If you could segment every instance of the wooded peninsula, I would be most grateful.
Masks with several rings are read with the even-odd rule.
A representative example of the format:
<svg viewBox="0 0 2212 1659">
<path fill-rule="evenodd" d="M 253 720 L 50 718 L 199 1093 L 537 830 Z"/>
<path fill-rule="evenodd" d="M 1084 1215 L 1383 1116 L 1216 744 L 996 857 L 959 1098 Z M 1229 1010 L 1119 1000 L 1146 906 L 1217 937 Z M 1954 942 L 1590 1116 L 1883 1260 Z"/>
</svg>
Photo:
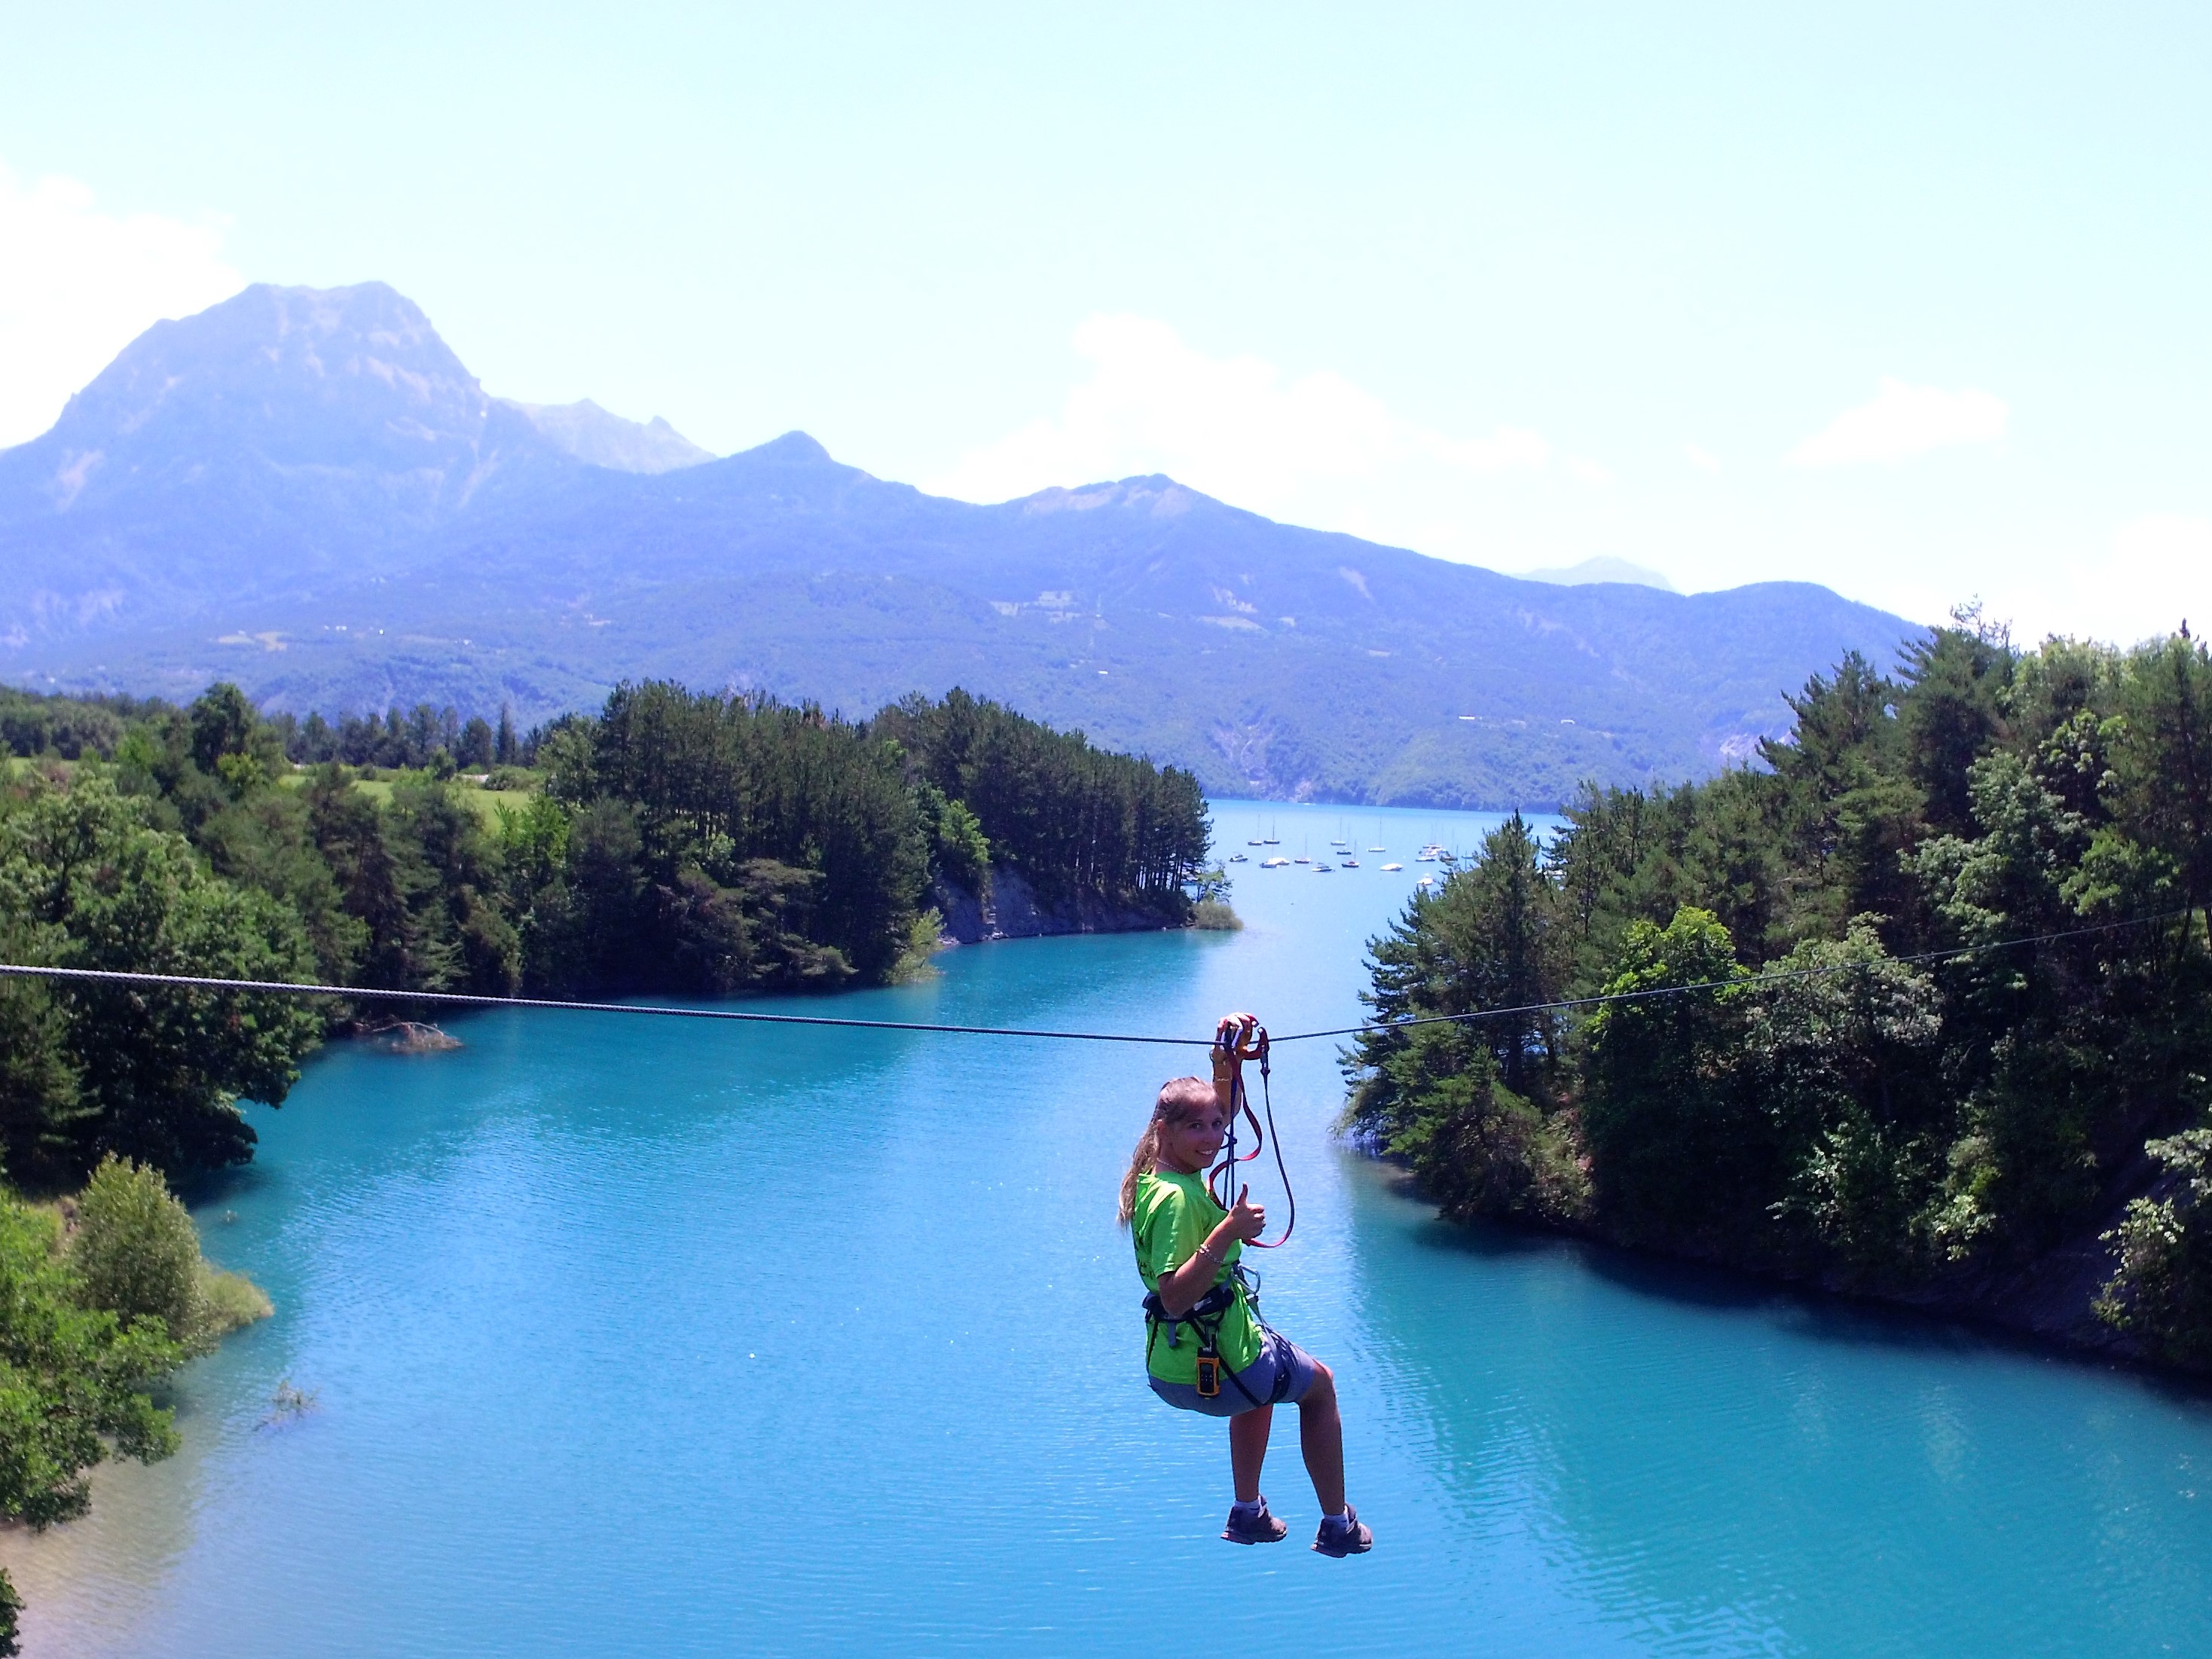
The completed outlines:
<svg viewBox="0 0 2212 1659">
<path fill-rule="evenodd" d="M 2198 1370 L 2212 1366 L 2212 980 L 2204 908 L 2212 879 L 2212 659 L 2186 633 L 2128 652 L 2058 641 L 2024 652 L 1971 616 L 1909 647 L 1894 679 L 1854 654 L 1794 697 L 1795 735 L 1762 746 L 1763 764 L 1669 790 L 1586 789 L 1547 848 L 1516 817 L 1488 837 L 1478 858 L 1371 943 L 1371 1006 L 1379 1021 L 1508 1010 L 1480 1020 L 1371 1030 L 1346 1054 L 1350 1126 L 1401 1156 L 1451 1216 L 1504 1218 L 2005 1322 L 2074 1342 L 2104 1343 Z M 1534 1006 L 1595 997 L 1623 999 L 1579 1009 Z"/>
<path fill-rule="evenodd" d="M 0 712 L 11 747 L 53 758 L 18 762 L 0 796 L 0 954 L 9 962 L 433 992 L 603 997 L 645 993 L 702 996 L 883 983 L 918 969 L 939 944 L 939 902 L 988 897 L 995 882 L 1016 878 L 1073 927 L 1108 909 L 1125 925 L 1182 926 L 1207 893 L 1208 813 L 1194 777 L 1091 744 L 956 690 L 938 702 L 914 696 L 860 722 L 773 701 L 653 684 L 618 687 L 597 715 L 567 717 L 527 736 L 426 709 L 380 720 L 263 720 L 234 686 L 217 684 L 189 706 L 76 703 L 9 693 Z M 254 1139 L 235 1102 L 282 1103 L 306 1051 L 353 1011 L 276 995 L 189 994 L 15 980 L 0 986 L 0 1157 L 15 1182 L 40 1188 L 70 1185 L 109 1152 L 173 1171 L 244 1162 Z"/>
</svg>

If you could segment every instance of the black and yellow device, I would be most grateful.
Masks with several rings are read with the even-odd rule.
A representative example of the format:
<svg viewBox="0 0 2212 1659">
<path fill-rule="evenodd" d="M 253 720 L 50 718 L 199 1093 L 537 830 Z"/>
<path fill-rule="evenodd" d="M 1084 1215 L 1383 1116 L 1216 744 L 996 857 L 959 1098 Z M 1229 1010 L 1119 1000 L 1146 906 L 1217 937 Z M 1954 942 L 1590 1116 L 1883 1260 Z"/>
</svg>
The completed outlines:
<svg viewBox="0 0 2212 1659">
<path fill-rule="evenodd" d="M 1221 1391 L 1221 1361 L 1212 1343 L 1208 1342 L 1201 1349 L 1196 1358 L 1196 1389 L 1200 1397 L 1210 1399 L 1218 1396 Z"/>
</svg>

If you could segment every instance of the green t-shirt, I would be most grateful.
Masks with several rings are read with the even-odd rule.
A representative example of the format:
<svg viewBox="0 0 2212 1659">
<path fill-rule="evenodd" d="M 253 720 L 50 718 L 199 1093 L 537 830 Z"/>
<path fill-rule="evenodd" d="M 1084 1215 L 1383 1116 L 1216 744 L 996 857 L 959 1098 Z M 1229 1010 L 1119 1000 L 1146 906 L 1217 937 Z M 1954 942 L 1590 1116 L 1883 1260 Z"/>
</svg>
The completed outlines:
<svg viewBox="0 0 2212 1659">
<path fill-rule="evenodd" d="M 1225 1216 L 1197 1176 L 1164 1171 L 1139 1176 L 1131 1227 L 1138 1267 L 1147 1290 L 1157 1291 L 1159 1279 L 1189 1259 Z M 1178 1329 L 1176 1346 L 1170 1347 L 1165 1327 L 1155 1333 L 1147 1321 L 1150 1374 L 1167 1382 L 1195 1383 L 1200 1334 L 1187 1322 Z M 1259 1358 L 1261 1337 L 1240 1285 L 1218 1330 L 1218 1352 L 1230 1370 L 1242 1370 Z M 1218 1285 L 1231 1279 L 1231 1267 L 1241 1255 L 1242 1244 L 1231 1246 L 1213 1282 Z"/>
</svg>

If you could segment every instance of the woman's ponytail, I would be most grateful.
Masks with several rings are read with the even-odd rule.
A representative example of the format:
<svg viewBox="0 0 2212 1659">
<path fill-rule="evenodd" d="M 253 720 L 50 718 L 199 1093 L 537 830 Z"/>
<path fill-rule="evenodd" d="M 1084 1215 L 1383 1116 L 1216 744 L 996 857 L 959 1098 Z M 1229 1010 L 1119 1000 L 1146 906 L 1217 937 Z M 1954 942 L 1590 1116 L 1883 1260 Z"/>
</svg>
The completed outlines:
<svg viewBox="0 0 2212 1659">
<path fill-rule="evenodd" d="M 1149 1120 L 1136 1145 L 1120 1189 L 1118 1224 L 1126 1230 L 1133 1219 L 1138 1182 L 1140 1176 L 1150 1171 L 1157 1160 L 1160 1119 L 1156 1112 Z"/>
</svg>

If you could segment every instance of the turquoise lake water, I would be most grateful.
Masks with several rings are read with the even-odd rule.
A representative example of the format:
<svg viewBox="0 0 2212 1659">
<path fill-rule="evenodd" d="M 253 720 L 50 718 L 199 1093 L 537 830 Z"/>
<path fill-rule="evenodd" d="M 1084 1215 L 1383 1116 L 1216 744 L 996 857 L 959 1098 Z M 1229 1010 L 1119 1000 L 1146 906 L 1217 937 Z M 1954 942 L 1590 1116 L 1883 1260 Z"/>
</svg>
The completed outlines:
<svg viewBox="0 0 2212 1659">
<path fill-rule="evenodd" d="M 1159 1080 L 1198 1064 L 1158 1049 L 514 1012 L 454 1020 L 461 1051 L 410 1058 L 338 1045 L 318 1057 L 282 1112 L 256 1109 L 259 1160 L 198 1197 L 210 1253 L 265 1285 L 279 1311 L 186 1375 L 177 1458 L 101 1474 L 90 1521 L 0 1548 L 31 1601 L 30 1654 L 256 1656 L 1200 1652 L 1873 1655 L 2212 1653 L 2212 1406 L 2204 1396 L 1960 1329 L 1522 1234 L 1451 1228 L 1327 1133 L 1343 1094 L 1331 1042 L 1282 1048 L 1273 1091 L 1299 1203 L 1295 1242 L 1262 1263 L 1270 1319 L 1339 1369 L 1352 1494 L 1378 1539 L 1371 1556 L 1334 1562 L 1305 1549 L 1316 1514 L 1285 1412 L 1265 1484 L 1292 1537 L 1271 1549 L 1217 1541 L 1230 1490 L 1223 1429 L 1158 1405 L 1143 1383 L 1137 1284 L 1113 1193 Z M 837 1015 L 1205 1035 L 1218 1012 L 1250 1006 L 1281 1033 L 1355 1019 L 1361 944 L 1404 902 L 1422 839 L 1471 847 L 1488 818 L 1221 804 L 1215 822 L 1228 848 L 1272 820 L 1290 854 L 1349 834 L 1365 867 L 1327 875 L 1235 866 L 1245 932 L 1011 942 L 949 951 L 933 982 L 836 1000 Z M 306 1416 L 269 1424 L 270 1395 L 286 1379 L 318 1397 Z"/>
</svg>

